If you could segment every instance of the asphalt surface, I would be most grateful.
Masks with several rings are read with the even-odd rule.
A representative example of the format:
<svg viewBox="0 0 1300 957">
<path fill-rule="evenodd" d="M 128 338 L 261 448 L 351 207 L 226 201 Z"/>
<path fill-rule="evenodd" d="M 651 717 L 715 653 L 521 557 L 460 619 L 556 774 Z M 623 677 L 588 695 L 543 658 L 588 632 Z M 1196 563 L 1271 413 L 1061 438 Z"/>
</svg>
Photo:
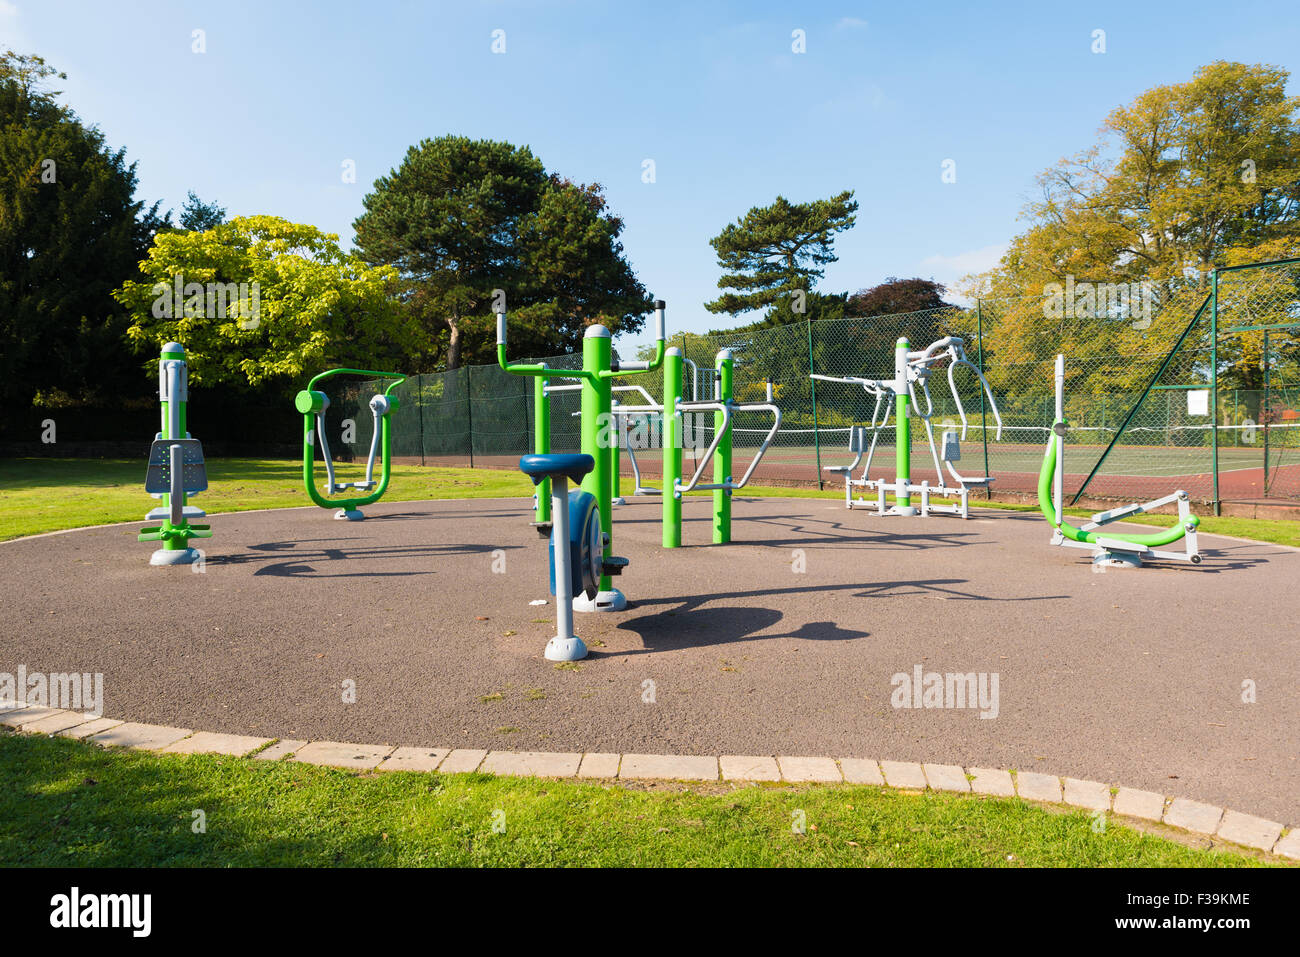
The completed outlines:
<svg viewBox="0 0 1300 957">
<path fill-rule="evenodd" d="M 1138 570 L 1093 572 L 1087 551 L 1049 547 L 1049 526 L 1036 514 L 977 510 L 971 518 L 882 518 L 827 499 L 736 499 L 733 544 L 711 547 L 708 500 L 687 501 L 683 549 L 663 550 L 658 499 L 639 499 L 615 511 L 614 550 L 632 561 L 620 580 L 631 606 L 622 613 L 577 616 L 577 631 L 594 649 L 577 670 L 558 669 L 541 655 L 554 629 L 554 604 L 529 605 L 547 594 L 546 545 L 528 525 L 532 513 L 523 499 L 372 505 L 364 523 L 340 523 L 316 508 L 216 515 L 204 571 L 148 566 L 152 545 L 135 542 L 136 526 L 107 527 L 0 544 L 0 671 L 103 672 L 107 716 L 214 731 L 395 745 L 668 753 L 818 754 L 1040 770 L 1182 795 L 1300 824 L 1300 551 L 1203 535 L 1204 564 L 1154 563 Z M 925 671 L 998 675 L 997 717 L 981 718 L 979 708 L 895 708 L 893 677 Z M 1242 684 L 1256 682 L 1257 703 L 1242 703 Z M 344 682 L 355 681 L 356 703 L 344 702 Z"/>
</svg>

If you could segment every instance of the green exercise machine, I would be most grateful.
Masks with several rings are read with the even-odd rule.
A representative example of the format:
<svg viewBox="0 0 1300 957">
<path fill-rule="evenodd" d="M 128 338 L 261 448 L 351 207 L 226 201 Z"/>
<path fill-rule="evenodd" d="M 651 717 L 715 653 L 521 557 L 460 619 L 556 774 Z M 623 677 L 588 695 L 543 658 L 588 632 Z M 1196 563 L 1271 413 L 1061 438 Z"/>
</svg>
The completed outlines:
<svg viewBox="0 0 1300 957">
<path fill-rule="evenodd" d="M 145 481 L 146 492 L 164 503 L 146 514 L 146 521 L 161 519 L 161 525 L 143 528 L 137 540 L 161 542 L 163 546 L 154 552 L 150 560 L 151 565 L 193 564 L 201 559 L 200 551 L 189 545 L 190 539 L 211 537 L 210 525 L 192 523 L 190 519 L 206 517 L 204 511 L 187 504 L 188 498 L 207 489 L 206 469 L 201 443 L 187 432 L 188 371 L 185 349 L 177 342 L 168 342 L 161 349 L 159 368 L 159 393 L 161 409 L 161 428 L 151 446 Z"/>
<path fill-rule="evenodd" d="M 305 489 L 315 504 L 324 508 L 336 508 L 335 519 L 357 521 L 365 518 L 360 508 L 380 500 L 387 488 L 391 475 L 391 415 L 398 409 L 398 396 L 392 393 L 407 377 L 398 373 L 346 368 L 336 368 L 317 374 L 295 398 L 295 407 L 303 416 L 303 479 Z M 376 394 L 368 401 L 374 424 L 364 479 L 356 482 L 337 482 L 326 432 L 326 411 L 331 403 L 327 394 L 317 386 L 325 380 L 338 375 L 359 375 L 374 379 L 391 380 L 383 393 Z M 327 483 L 323 494 L 316 488 L 314 476 L 317 438 L 326 469 Z M 330 497 L 350 490 L 366 493 L 342 498 Z M 374 472 L 377 457 L 381 466 L 381 475 L 376 483 Z"/>
<path fill-rule="evenodd" d="M 1066 547 L 1084 548 L 1093 551 L 1093 566 L 1118 568 L 1139 567 L 1144 559 L 1159 558 L 1188 561 L 1194 564 L 1202 562 L 1197 545 L 1198 518 L 1191 512 L 1188 493 L 1180 489 L 1154 501 L 1132 504 L 1093 515 L 1091 521 L 1077 528 L 1065 520 L 1062 514 L 1064 476 L 1064 445 L 1067 426 L 1064 414 L 1064 356 L 1058 354 L 1055 363 L 1055 417 L 1039 474 L 1038 493 L 1040 509 L 1054 529 L 1051 544 Z M 1176 503 L 1179 521 L 1169 529 L 1157 533 L 1139 534 L 1102 531 L 1105 526 L 1122 518 L 1148 512 Z M 1162 551 L 1158 549 L 1180 540 L 1184 541 L 1184 552 Z"/>
<path fill-rule="evenodd" d="M 604 325 L 589 325 L 584 333 L 582 369 L 555 369 L 542 364 L 510 364 L 507 359 L 507 321 L 504 309 L 497 311 L 497 353 L 499 366 L 508 373 L 534 377 L 537 434 L 549 434 L 549 408 L 542 380 L 554 378 L 579 379 L 581 408 L 581 452 L 591 458 L 591 468 L 583 473 L 580 489 L 595 499 L 603 539 L 598 587 L 594 598 L 585 592 L 573 598 L 573 609 L 588 612 L 619 611 L 626 608 L 626 596 L 612 585 L 612 576 L 619 575 L 629 562 L 613 555 L 611 530 L 613 453 L 617 444 L 615 418 L 612 413 L 613 377 L 639 375 L 659 370 L 665 360 L 664 313 L 666 305 L 661 299 L 654 302 L 656 349 L 652 359 L 645 362 L 613 362 L 611 333 Z M 543 470 L 535 475 L 540 518 L 540 503 L 546 501 L 552 514 L 552 475 Z"/>
</svg>

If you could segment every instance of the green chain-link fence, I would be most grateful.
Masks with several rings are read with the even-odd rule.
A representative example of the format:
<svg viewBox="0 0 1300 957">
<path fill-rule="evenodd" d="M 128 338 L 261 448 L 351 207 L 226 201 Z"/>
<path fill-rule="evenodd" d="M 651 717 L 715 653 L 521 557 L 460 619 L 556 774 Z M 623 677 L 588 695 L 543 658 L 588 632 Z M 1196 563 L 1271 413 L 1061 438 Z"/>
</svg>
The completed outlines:
<svg viewBox="0 0 1300 957">
<path fill-rule="evenodd" d="M 716 351 L 731 348 L 736 361 L 735 399 L 761 402 L 770 381 L 784 423 L 752 481 L 769 485 L 827 483 L 826 466 L 849 464 L 849 428 L 871 423 L 876 399 L 857 386 L 811 380 L 810 373 L 886 378 L 892 375 L 894 342 L 904 335 L 916 350 L 945 335 L 963 336 L 968 357 L 985 372 L 1005 423 L 1000 439 L 976 378 L 963 370 L 955 376 L 969 424 L 962 450 L 962 471 L 995 476 L 994 493 L 1031 497 L 1054 414 L 1053 362 L 1058 352 L 1066 356 L 1066 499 L 1149 499 L 1182 487 L 1199 503 L 1261 499 L 1300 500 L 1300 260 L 1222 269 L 1182 280 L 1116 285 L 1078 281 L 1034 295 L 912 313 L 811 322 L 712 334 L 680 334 L 671 339 L 687 359 L 685 397 L 711 400 Z M 534 444 L 532 380 L 503 373 L 497 366 L 477 366 L 413 377 L 399 388 L 400 408 L 394 421 L 394 455 L 423 463 L 511 468 Z M 352 455 L 365 458 L 372 430 L 365 404 L 373 384 L 357 383 L 330 410 L 331 429 L 353 417 Z M 578 450 L 577 391 L 557 391 L 551 397 L 552 449 Z M 737 471 L 742 471 L 768 429 L 767 416 L 742 412 L 733 421 Z M 958 411 L 942 375 L 931 381 L 935 432 L 958 422 Z M 919 481 L 934 471 L 923 425 L 913 430 L 912 473 Z M 893 417 L 879 437 L 872 477 L 893 474 Z M 709 444 L 712 415 L 704 415 L 685 456 L 689 468 Z M 614 381 L 616 386 L 637 385 L 661 402 L 662 378 L 651 375 Z M 661 474 L 658 449 L 637 456 L 644 477 Z M 576 368 L 581 358 L 574 355 L 536 359 L 558 368 Z M 615 399 L 630 406 L 645 403 L 638 391 L 616 391 Z M 631 463 L 624 454 L 621 472 L 631 474 Z"/>
</svg>

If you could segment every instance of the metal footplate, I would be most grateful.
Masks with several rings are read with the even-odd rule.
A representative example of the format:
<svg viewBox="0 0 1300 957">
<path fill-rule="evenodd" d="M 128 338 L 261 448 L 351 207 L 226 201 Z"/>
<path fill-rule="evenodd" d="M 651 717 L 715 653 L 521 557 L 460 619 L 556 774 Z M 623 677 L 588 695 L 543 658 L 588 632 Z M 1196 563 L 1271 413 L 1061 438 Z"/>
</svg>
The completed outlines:
<svg viewBox="0 0 1300 957">
<path fill-rule="evenodd" d="M 550 539 L 552 533 L 553 523 L 549 521 L 543 522 L 538 522 L 534 521 L 529 523 L 532 527 L 536 528 L 540 538 Z"/>
<path fill-rule="evenodd" d="M 622 574 L 623 569 L 629 565 L 629 559 L 622 557 L 611 556 L 602 559 L 602 574 L 612 576 L 618 576 Z"/>
</svg>

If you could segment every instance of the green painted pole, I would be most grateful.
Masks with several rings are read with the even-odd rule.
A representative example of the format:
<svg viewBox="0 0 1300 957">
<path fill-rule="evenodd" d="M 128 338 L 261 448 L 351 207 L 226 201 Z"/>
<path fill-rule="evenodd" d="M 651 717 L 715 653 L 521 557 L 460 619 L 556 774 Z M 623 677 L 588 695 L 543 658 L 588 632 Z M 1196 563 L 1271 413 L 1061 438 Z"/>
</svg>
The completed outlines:
<svg viewBox="0 0 1300 957">
<path fill-rule="evenodd" d="M 1217 325 L 1218 283 L 1218 268 L 1212 270 L 1211 311 L 1211 323 L 1210 327 L 1211 341 L 1211 422 L 1213 485 L 1213 509 L 1216 516 L 1221 515 L 1219 479 L 1218 418 L 1217 374 L 1218 370 Z"/>
<path fill-rule="evenodd" d="M 609 435 L 612 403 L 611 380 L 608 374 L 612 359 L 612 342 L 609 330 L 599 324 L 587 327 L 583 341 L 583 369 L 587 376 L 581 395 L 581 451 L 593 457 L 594 469 L 582 481 L 581 488 L 595 497 L 599 507 L 602 530 L 612 530 L 612 512 L 610 492 L 611 446 Z M 604 593 L 612 588 L 611 576 L 602 573 L 599 589 Z M 606 559 L 612 556 L 612 533 L 604 544 L 603 554 Z"/>
<path fill-rule="evenodd" d="M 983 452 L 984 470 L 983 475 L 990 476 L 987 434 L 987 412 L 985 402 L 985 391 L 980 387 L 979 392 L 982 425 L 981 429 Z M 983 350 L 982 309 L 982 300 L 977 299 L 977 343 L 978 367 L 982 378 L 985 373 Z M 985 485 L 986 499 L 991 500 L 991 485 Z"/>
<path fill-rule="evenodd" d="M 662 441 L 663 463 L 662 502 L 663 506 L 662 529 L 662 543 L 664 548 L 676 548 L 681 546 L 681 499 L 675 489 L 681 478 L 682 454 L 677 406 L 682 390 L 683 368 L 683 354 L 681 349 L 674 347 L 665 351 L 663 367 L 663 406 Z"/>
<path fill-rule="evenodd" d="M 544 376 L 532 377 L 534 402 L 534 450 L 536 454 L 549 454 L 551 450 L 550 410 L 549 399 L 545 392 L 548 381 Z M 535 521 L 539 523 L 551 522 L 551 479 L 545 478 L 537 485 L 535 501 Z"/>
<path fill-rule="evenodd" d="M 900 511 L 911 508 L 910 495 L 906 490 L 906 485 L 910 483 L 910 424 L 908 416 L 909 398 L 907 388 L 907 354 L 910 346 L 908 341 L 904 336 L 897 339 L 895 356 L 896 432 L 896 481 L 895 498 L 897 507 Z"/>
<path fill-rule="evenodd" d="M 1264 473 L 1263 478 L 1263 493 L 1266 498 L 1269 490 L 1270 428 L 1270 366 L 1269 359 L 1270 341 L 1269 332 L 1265 330 L 1263 336 L 1263 353 L 1264 385 L 1263 398 L 1260 406 L 1264 437 L 1263 450 Z"/>
<path fill-rule="evenodd" d="M 807 318 L 806 323 L 807 341 L 809 361 L 812 413 L 814 432 L 816 463 L 816 470 L 815 475 L 818 489 L 822 490 L 824 485 L 820 453 L 820 444 L 816 392 L 816 380 L 811 378 L 811 374 L 815 372 L 813 357 L 813 342 L 811 328 L 811 319 Z"/>
<path fill-rule="evenodd" d="M 713 543 L 724 544 L 731 542 L 732 492 L 727 487 L 713 490 Z M 732 479 L 733 429 L 727 428 L 716 448 L 713 463 L 713 484 L 730 483 Z M 717 354 L 715 365 L 718 382 L 718 401 L 729 404 L 733 397 L 734 360 L 730 349 L 723 349 Z M 726 418 L 723 412 L 715 411 L 714 430 L 723 430 Z"/>
</svg>

